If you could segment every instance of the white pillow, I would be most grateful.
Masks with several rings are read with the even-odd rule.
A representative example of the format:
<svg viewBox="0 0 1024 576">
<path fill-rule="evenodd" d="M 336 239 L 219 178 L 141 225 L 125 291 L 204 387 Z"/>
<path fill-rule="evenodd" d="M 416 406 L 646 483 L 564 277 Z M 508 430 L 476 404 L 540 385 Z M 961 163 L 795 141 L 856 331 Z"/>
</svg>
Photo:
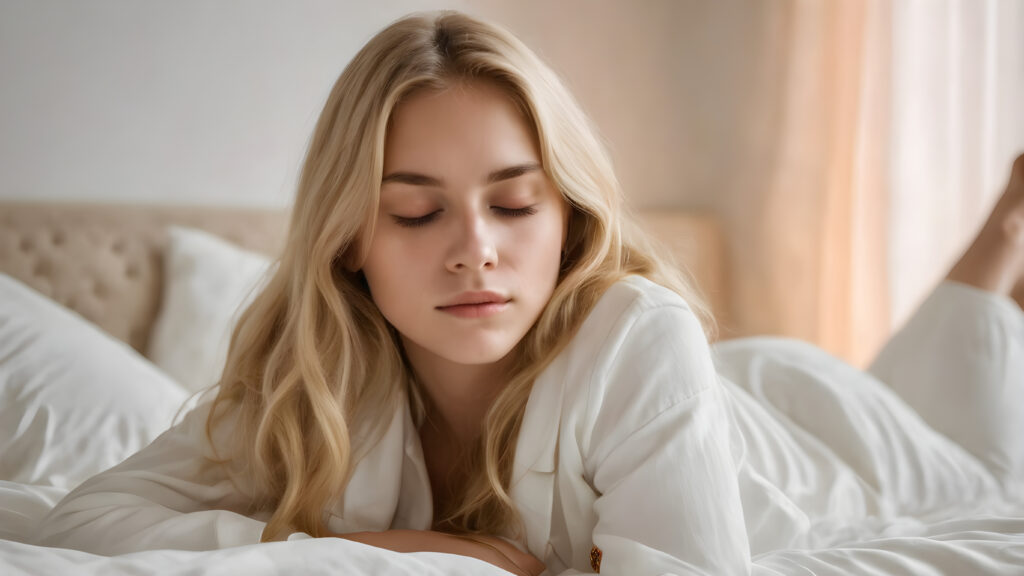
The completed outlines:
<svg viewBox="0 0 1024 576">
<path fill-rule="evenodd" d="M 203 231 L 171 226 L 169 242 L 165 258 L 162 305 L 153 329 L 147 355 L 154 363 L 193 393 L 202 390 L 218 382 L 224 366 L 231 332 L 240 312 L 258 291 L 269 267 L 269 260 L 264 256 L 244 250 L 218 237 Z"/>
<path fill-rule="evenodd" d="M 168 427 L 189 394 L 126 344 L 108 335 L 93 324 L 7 275 L 0 274 L 0 480 L 70 489 L 83 480 L 114 465 L 145 446 Z"/>
</svg>

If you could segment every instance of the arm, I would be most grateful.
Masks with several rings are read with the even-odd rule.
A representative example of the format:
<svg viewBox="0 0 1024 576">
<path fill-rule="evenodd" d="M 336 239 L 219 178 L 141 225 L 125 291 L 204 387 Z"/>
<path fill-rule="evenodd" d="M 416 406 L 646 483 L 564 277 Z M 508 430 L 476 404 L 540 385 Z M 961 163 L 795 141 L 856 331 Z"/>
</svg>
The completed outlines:
<svg viewBox="0 0 1024 576">
<path fill-rule="evenodd" d="M 148 446 L 118 465 L 84 482 L 65 497 L 36 527 L 34 542 L 41 545 L 70 548 L 106 555 L 161 548 L 196 550 L 216 549 L 259 542 L 265 523 L 231 510 L 244 511 L 248 498 L 233 484 L 222 466 L 206 461 L 205 456 L 212 455 L 205 432 L 205 425 L 209 404 L 204 404 L 186 416 L 183 422 L 167 431 Z"/>
<path fill-rule="evenodd" d="M 34 544 L 76 549 L 106 556 L 153 549 L 213 550 L 259 542 L 265 523 L 232 510 L 244 511 L 249 497 L 232 483 L 223 467 L 206 460 L 213 455 L 204 431 L 209 405 L 205 403 L 187 416 L 183 422 L 163 434 L 150 445 L 120 464 L 88 480 L 65 497 L 36 527 Z M 474 536 L 474 541 L 439 532 L 408 530 L 390 530 L 379 532 L 359 532 L 334 535 L 341 538 L 400 552 L 426 551 L 458 554 L 483 560 L 518 575 L 535 576 L 545 569 L 539 561 L 497 537 Z M 296 532 L 289 539 L 310 537 Z"/>
<path fill-rule="evenodd" d="M 678 305 L 655 307 L 635 314 L 635 321 L 605 348 L 606 363 L 595 371 L 590 390 L 592 409 L 583 447 L 585 475 L 599 495 L 593 506 L 597 519 L 592 542 L 602 551 L 601 574 L 747 574 L 750 570 L 750 553 L 740 500 L 736 468 L 730 449 L 729 413 L 726 393 L 718 381 L 705 336 L 693 314 L 681 301 Z"/>
<path fill-rule="evenodd" d="M 441 532 L 424 530 L 390 530 L 379 532 L 358 532 L 335 535 L 336 537 L 398 552 L 438 552 L 472 557 L 482 560 L 519 576 L 537 576 L 545 570 L 545 565 L 528 553 L 522 552 L 512 545 L 498 537 L 474 535 L 465 537 Z"/>
</svg>

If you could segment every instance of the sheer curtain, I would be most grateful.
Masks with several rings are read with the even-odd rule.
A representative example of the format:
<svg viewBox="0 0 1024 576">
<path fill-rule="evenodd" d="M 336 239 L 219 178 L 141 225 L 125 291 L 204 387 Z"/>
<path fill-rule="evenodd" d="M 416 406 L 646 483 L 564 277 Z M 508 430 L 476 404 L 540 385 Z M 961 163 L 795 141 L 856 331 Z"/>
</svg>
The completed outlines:
<svg viewBox="0 0 1024 576">
<path fill-rule="evenodd" d="M 1024 2 L 1017 0 L 785 0 L 771 3 L 764 15 L 752 95 L 748 102 L 745 171 L 730 177 L 730 195 L 723 208 L 733 243 L 733 303 L 737 334 L 775 333 L 809 340 L 857 365 L 866 365 L 894 328 L 902 322 L 956 258 L 1004 186 L 1014 152 L 1024 151 Z"/>
<path fill-rule="evenodd" d="M 724 327 L 736 335 L 779 334 L 811 341 L 838 355 L 860 362 L 888 325 L 887 269 L 882 265 L 887 244 L 887 153 L 882 145 L 888 132 L 890 13 L 884 0 L 801 1 L 788 0 L 757 5 L 760 33 L 754 41 L 754 64 L 740 137 L 743 169 L 730 177 L 724 217 L 733 249 L 730 255 L 734 325 Z"/>
<path fill-rule="evenodd" d="M 892 326 L 899 325 L 962 253 L 1006 185 L 1013 157 L 1024 151 L 1024 0 L 901 0 L 893 3 L 893 67 L 891 159 L 891 240 L 889 265 Z"/>
</svg>

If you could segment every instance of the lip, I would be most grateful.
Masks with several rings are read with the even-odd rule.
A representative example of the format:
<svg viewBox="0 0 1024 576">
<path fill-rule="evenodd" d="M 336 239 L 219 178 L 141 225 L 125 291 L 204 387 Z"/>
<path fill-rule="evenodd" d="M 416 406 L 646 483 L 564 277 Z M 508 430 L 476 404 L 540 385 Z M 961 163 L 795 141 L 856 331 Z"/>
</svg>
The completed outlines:
<svg viewBox="0 0 1024 576">
<path fill-rule="evenodd" d="M 499 303 L 504 303 L 509 302 L 510 298 L 494 291 L 468 291 L 459 294 L 438 308 L 443 308 L 464 305 L 469 305 Z"/>
<path fill-rule="evenodd" d="M 435 308 L 438 310 L 458 317 L 469 318 L 477 318 L 491 316 L 500 312 L 507 308 L 511 298 L 492 291 L 469 291 L 458 295 L 445 304 Z"/>
</svg>

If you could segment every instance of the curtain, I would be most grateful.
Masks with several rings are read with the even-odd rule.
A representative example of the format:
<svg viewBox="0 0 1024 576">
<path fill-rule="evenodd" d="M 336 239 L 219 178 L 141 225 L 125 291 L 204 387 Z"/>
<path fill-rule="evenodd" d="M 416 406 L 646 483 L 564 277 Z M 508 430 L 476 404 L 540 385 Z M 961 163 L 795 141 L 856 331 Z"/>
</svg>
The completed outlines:
<svg viewBox="0 0 1024 576">
<path fill-rule="evenodd" d="M 882 146 L 888 129 L 889 14 L 883 0 L 789 1 L 762 4 L 763 32 L 756 41 L 756 61 L 741 139 L 744 169 L 732 176 L 725 218 L 731 246 L 733 321 L 725 330 L 733 335 L 776 334 L 809 340 L 836 354 L 860 364 L 886 331 L 888 319 L 887 268 L 881 265 L 887 242 L 887 154 Z"/>
<path fill-rule="evenodd" d="M 903 0 L 893 3 L 893 118 L 892 131 L 890 287 L 893 327 L 899 326 L 948 270 L 983 223 L 991 207 L 1006 186 L 1013 158 L 1024 150 L 1024 0 Z"/>
<path fill-rule="evenodd" d="M 731 241 L 733 335 L 772 333 L 809 340 L 856 365 L 865 366 L 889 336 L 948 269 L 978 227 L 1004 184 L 1014 153 L 1024 149 L 1024 31 L 1021 0 L 780 0 L 759 6 L 762 22 L 742 144 L 744 170 L 728 177 L 730 193 L 723 212 Z"/>
</svg>

